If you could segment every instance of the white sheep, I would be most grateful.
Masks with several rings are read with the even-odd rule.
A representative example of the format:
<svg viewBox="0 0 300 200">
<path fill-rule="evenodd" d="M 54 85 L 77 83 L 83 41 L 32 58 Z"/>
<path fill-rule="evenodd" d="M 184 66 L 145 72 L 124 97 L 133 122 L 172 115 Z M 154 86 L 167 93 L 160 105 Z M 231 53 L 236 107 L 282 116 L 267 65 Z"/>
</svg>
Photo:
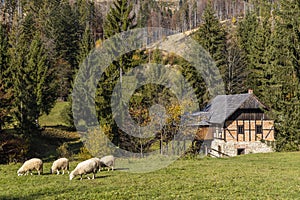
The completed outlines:
<svg viewBox="0 0 300 200">
<path fill-rule="evenodd" d="M 25 162 L 24 163 L 21 167 L 17 172 L 18 176 L 25 175 L 23 174 L 28 175 L 29 171 L 30 172 L 32 176 L 32 170 L 37 170 L 39 176 L 42 172 L 43 174 L 43 163 L 41 159 L 35 158 L 31 158 L 33 159 L 28 160 Z"/>
<path fill-rule="evenodd" d="M 114 168 L 115 162 L 115 157 L 112 155 L 107 155 L 109 156 L 105 156 L 100 159 L 101 165 L 100 164 L 100 169 L 106 167 L 108 167 L 108 172 L 111 168 L 113 172 Z"/>
<path fill-rule="evenodd" d="M 94 158 L 90 158 L 92 159 L 96 162 L 99 169 L 100 169 L 101 165 L 101 160 L 99 158 L 95 157 Z"/>
<path fill-rule="evenodd" d="M 64 171 L 61 173 L 64 174 L 65 170 L 68 172 L 69 175 L 69 160 L 66 158 L 60 158 L 53 162 L 52 166 L 50 170 L 50 173 L 54 173 L 56 170 L 58 176 L 60 174 L 60 170 Z"/>
<path fill-rule="evenodd" d="M 97 158 L 93 158 L 86 160 L 78 164 L 75 169 L 71 172 L 69 176 L 70 180 L 72 180 L 75 176 L 80 175 L 80 180 L 82 180 L 82 175 L 86 174 L 93 173 L 93 175 L 92 179 L 96 178 L 95 177 L 95 175 L 99 169 L 100 165 L 100 160 Z M 89 176 L 88 179 L 90 179 Z"/>
</svg>

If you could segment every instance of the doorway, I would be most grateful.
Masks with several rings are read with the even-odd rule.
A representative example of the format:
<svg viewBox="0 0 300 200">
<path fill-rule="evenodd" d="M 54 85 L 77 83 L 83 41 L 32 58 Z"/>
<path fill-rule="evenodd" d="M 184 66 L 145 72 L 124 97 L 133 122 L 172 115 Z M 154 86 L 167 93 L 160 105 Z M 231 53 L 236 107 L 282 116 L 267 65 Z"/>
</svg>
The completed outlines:
<svg viewBox="0 0 300 200">
<path fill-rule="evenodd" d="M 237 151 L 237 155 L 241 155 L 245 154 L 245 148 L 238 148 Z"/>
</svg>

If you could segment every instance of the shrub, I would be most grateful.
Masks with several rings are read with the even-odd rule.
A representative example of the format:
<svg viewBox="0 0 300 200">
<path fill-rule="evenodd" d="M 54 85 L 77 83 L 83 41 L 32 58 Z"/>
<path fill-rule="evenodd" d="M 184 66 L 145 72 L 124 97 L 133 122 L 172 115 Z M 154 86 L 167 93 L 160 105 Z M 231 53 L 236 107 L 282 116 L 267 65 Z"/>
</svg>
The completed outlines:
<svg viewBox="0 0 300 200">
<path fill-rule="evenodd" d="M 81 146 L 80 151 L 78 155 L 78 159 L 81 160 L 86 160 L 92 158 L 92 156 L 86 147 L 82 147 Z"/>
<path fill-rule="evenodd" d="M 67 142 L 64 142 L 62 145 L 57 148 L 57 152 L 60 157 L 64 157 L 68 158 L 72 157 L 72 153 L 69 151 L 69 147 Z"/>
</svg>

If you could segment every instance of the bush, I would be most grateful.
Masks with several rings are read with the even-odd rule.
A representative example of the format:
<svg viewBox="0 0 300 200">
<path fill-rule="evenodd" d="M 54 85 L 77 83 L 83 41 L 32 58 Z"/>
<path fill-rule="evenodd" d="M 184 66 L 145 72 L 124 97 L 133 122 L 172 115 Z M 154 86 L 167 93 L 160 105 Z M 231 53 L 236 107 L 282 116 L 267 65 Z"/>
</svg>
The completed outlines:
<svg viewBox="0 0 300 200">
<path fill-rule="evenodd" d="M 72 157 L 72 153 L 69 151 L 69 147 L 67 142 L 64 142 L 62 145 L 57 148 L 57 152 L 60 157 L 72 158 L 70 157 Z"/>
<path fill-rule="evenodd" d="M 82 147 L 81 146 L 80 151 L 78 155 L 78 159 L 81 160 L 86 160 L 92 158 L 92 156 L 86 147 Z"/>
<path fill-rule="evenodd" d="M 26 156 L 29 150 L 29 143 L 28 141 L 21 138 L 18 138 L 14 136 L 8 135 L 6 135 L 1 139 L 0 144 L 0 164 L 7 164 L 13 162 L 23 162 L 26 160 Z"/>
</svg>

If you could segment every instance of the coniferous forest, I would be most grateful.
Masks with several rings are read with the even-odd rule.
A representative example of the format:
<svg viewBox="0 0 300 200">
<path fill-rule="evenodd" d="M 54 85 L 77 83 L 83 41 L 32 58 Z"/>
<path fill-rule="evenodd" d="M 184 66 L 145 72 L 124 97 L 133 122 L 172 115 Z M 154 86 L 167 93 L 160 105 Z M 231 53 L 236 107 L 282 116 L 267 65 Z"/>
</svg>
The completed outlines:
<svg viewBox="0 0 300 200">
<path fill-rule="evenodd" d="M 250 89 L 271 110 L 267 113 L 275 120 L 276 151 L 294 151 L 300 149 L 300 92 L 299 88 L 300 72 L 300 0 L 210 0 L 181 0 L 177 1 L 133 0 L 100 1 L 76 0 L 5 0 L 0 2 L 0 134 L 7 129 L 15 129 L 20 137 L 30 141 L 40 130 L 38 118 L 42 115 L 49 113 L 58 99 L 71 102 L 65 112 L 66 120 L 72 128 L 71 95 L 74 81 L 80 65 L 92 49 L 100 47 L 103 42 L 116 34 L 132 29 L 146 27 L 161 27 L 179 32 L 195 30 L 190 36 L 209 52 L 222 76 L 227 94 L 245 93 Z M 120 130 L 113 120 L 111 109 L 111 97 L 113 89 L 123 74 L 136 66 L 150 61 L 166 65 L 176 66 L 193 87 L 197 97 L 199 107 L 203 108 L 209 100 L 205 83 L 202 77 L 189 62 L 175 55 L 165 53 L 157 49 L 152 51 L 143 50 L 131 52 L 121 56 L 119 60 L 112 63 L 101 78 L 98 85 L 95 101 L 100 125 L 104 127 L 107 135 L 116 146 L 135 152 L 147 152 L 157 141 L 166 142 L 171 140 L 178 127 L 176 126 L 180 117 L 180 106 L 168 89 L 159 85 L 149 84 L 138 89 L 130 100 L 130 114 L 135 121 L 142 126 L 149 122 L 148 108 L 155 104 L 164 104 L 170 117 L 168 124 L 152 138 L 143 139 L 133 138 Z"/>
</svg>

